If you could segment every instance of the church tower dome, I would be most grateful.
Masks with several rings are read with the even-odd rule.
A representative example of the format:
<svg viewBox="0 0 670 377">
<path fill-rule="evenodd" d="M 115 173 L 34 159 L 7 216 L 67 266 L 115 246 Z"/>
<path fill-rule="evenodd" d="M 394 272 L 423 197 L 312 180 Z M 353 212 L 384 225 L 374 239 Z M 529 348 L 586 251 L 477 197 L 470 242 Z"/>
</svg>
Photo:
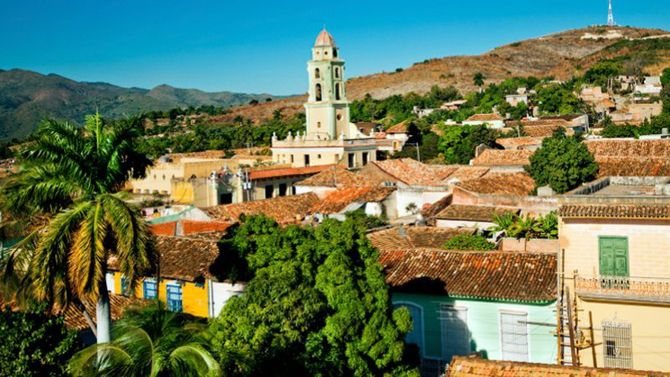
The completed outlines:
<svg viewBox="0 0 670 377">
<path fill-rule="evenodd" d="M 315 47 L 335 47 L 335 43 L 334 39 L 330 33 L 324 28 L 319 34 L 316 39 L 314 46 Z"/>
</svg>

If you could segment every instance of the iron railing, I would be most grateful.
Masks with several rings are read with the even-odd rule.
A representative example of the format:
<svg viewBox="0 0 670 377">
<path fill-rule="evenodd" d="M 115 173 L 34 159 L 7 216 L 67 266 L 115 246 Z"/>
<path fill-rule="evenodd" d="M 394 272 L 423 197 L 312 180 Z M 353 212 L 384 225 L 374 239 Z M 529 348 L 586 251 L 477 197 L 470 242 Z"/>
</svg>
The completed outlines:
<svg viewBox="0 0 670 377">
<path fill-rule="evenodd" d="M 613 276 L 605 276 L 589 277 L 575 276 L 575 287 L 577 295 L 595 298 L 614 298 L 622 300 L 661 302 L 670 302 L 670 278 L 629 277 Z"/>
</svg>

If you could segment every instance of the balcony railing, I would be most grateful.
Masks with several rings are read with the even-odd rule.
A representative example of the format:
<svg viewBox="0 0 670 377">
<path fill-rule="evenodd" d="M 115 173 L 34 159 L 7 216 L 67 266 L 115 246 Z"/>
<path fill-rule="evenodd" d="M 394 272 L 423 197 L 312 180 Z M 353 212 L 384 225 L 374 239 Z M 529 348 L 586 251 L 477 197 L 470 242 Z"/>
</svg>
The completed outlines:
<svg viewBox="0 0 670 377">
<path fill-rule="evenodd" d="M 584 298 L 599 299 L 610 299 L 622 301 L 636 301 L 641 302 L 664 303 L 670 304 L 670 279 L 666 278 L 630 277 L 609 276 L 587 277 L 575 276 L 575 285 L 576 293 Z"/>
</svg>

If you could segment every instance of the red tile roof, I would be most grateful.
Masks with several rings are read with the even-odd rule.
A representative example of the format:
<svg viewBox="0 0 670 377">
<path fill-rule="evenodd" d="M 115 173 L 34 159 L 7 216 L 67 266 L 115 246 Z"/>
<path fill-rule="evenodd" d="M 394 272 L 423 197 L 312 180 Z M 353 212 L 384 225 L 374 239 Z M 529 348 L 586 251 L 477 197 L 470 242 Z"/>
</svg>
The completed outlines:
<svg viewBox="0 0 670 377">
<path fill-rule="evenodd" d="M 204 278 L 214 278 L 215 276 L 209 271 L 210 267 L 219 255 L 219 248 L 216 240 L 211 240 L 183 237 L 156 236 L 156 248 L 160 256 L 160 277 L 192 282 Z M 111 256 L 108 261 L 110 270 L 115 271 L 119 271 L 118 259 L 115 256 Z M 144 275 L 149 276 L 155 275 L 155 271 L 146 271 Z"/>
<path fill-rule="evenodd" d="M 367 185 L 368 183 L 361 177 L 341 166 L 332 166 L 325 170 L 304 180 L 299 183 L 300 186 L 338 187 L 350 187 Z"/>
<path fill-rule="evenodd" d="M 533 146 L 540 146 L 545 137 L 539 137 L 523 136 L 525 137 L 501 138 L 497 139 L 496 143 L 502 146 L 507 149 L 518 149 L 522 147 Z"/>
<path fill-rule="evenodd" d="M 177 222 L 165 222 L 167 223 L 150 224 L 150 228 L 152 232 L 153 233 L 157 235 L 172 236 L 176 235 L 176 228 Z"/>
<path fill-rule="evenodd" d="M 589 140 L 585 142 L 590 152 L 594 155 L 595 159 L 599 166 L 599 176 L 666 176 L 670 175 L 670 140 L 665 139 L 659 140 L 608 139 L 600 140 Z"/>
<path fill-rule="evenodd" d="M 558 377 L 615 377 L 670 376 L 670 373 L 664 372 L 658 372 L 604 368 L 579 367 L 509 361 L 487 360 L 475 357 L 469 357 L 455 356 L 448 367 L 445 377 L 533 377 L 537 376 Z"/>
<path fill-rule="evenodd" d="M 403 226 L 401 227 L 394 227 L 369 233 L 367 237 L 376 248 L 381 251 L 388 251 L 403 250 L 418 248 L 441 248 L 451 238 L 459 234 L 473 234 L 477 229 L 463 228 L 440 228 L 424 226 Z"/>
<path fill-rule="evenodd" d="M 647 205 L 639 204 L 563 204 L 559 210 L 559 215 L 563 218 L 567 218 L 604 219 L 608 218 L 613 219 L 638 219 L 661 220 L 670 220 L 670 205 L 652 204 Z"/>
<path fill-rule="evenodd" d="M 318 166 L 311 166 L 296 168 L 291 167 L 289 168 L 265 169 L 261 170 L 252 170 L 249 174 L 249 180 L 257 180 L 278 178 L 285 177 L 298 176 L 311 175 L 316 174 L 325 170 L 333 166 L 334 165 L 322 165 Z"/>
<path fill-rule="evenodd" d="M 313 206 L 311 213 L 330 214 L 334 214 L 339 213 L 345 209 L 350 205 L 354 203 L 380 202 L 386 199 L 397 188 L 391 187 L 382 187 L 365 186 L 361 187 L 348 187 L 339 189 L 328 193 L 324 199 Z"/>
<path fill-rule="evenodd" d="M 468 191 L 476 193 L 485 194 L 506 195 L 523 196 L 530 195 L 533 191 L 535 187 L 535 182 L 527 173 L 489 173 L 482 177 L 458 183 L 457 186 Z"/>
<path fill-rule="evenodd" d="M 410 120 L 406 120 L 402 122 L 394 125 L 389 128 L 385 131 L 385 133 L 390 134 L 403 133 L 407 133 L 408 125 Z"/>
<path fill-rule="evenodd" d="M 440 186 L 445 185 L 441 182 L 459 168 L 454 166 L 444 165 L 435 165 L 425 164 L 409 158 L 403 158 L 397 159 L 381 161 L 374 161 L 370 163 L 370 167 L 376 167 L 391 177 L 399 181 L 408 185 L 427 186 Z M 365 168 L 358 173 L 364 176 L 369 173 Z"/>
<path fill-rule="evenodd" d="M 529 165 L 530 161 L 530 157 L 535 153 L 533 151 L 525 150 L 506 150 L 486 149 L 475 158 L 471 163 L 475 166 L 487 166 L 491 167 L 496 166 L 522 166 Z"/>
<path fill-rule="evenodd" d="M 556 255 L 544 253 L 481 252 L 445 251 L 433 249 L 414 249 L 416 250 L 380 252 L 380 261 L 385 270 L 387 283 L 395 290 L 401 291 L 442 294 L 460 298 L 535 303 L 546 303 L 554 301 L 556 296 Z"/>
<path fill-rule="evenodd" d="M 465 121 L 472 122 L 478 122 L 497 121 L 501 121 L 505 119 L 501 116 L 497 114 L 475 114 L 471 116 Z"/>
<path fill-rule="evenodd" d="M 435 218 L 445 220 L 462 220 L 471 221 L 492 222 L 495 215 L 500 215 L 506 212 L 520 213 L 518 209 L 510 209 L 491 206 L 463 205 L 452 204 L 436 215 Z"/>
<path fill-rule="evenodd" d="M 445 178 L 442 182 L 449 182 L 454 180 L 463 181 L 479 178 L 487 174 L 491 170 L 487 167 L 478 166 L 462 165 L 449 165 L 452 167 L 456 168 L 456 170 Z"/>
<path fill-rule="evenodd" d="M 208 208 L 204 210 L 209 216 L 216 220 L 226 222 L 237 222 L 242 214 L 251 215 L 264 215 L 273 219 L 281 225 L 300 223 L 307 215 L 311 214 L 311 209 L 320 201 L 316 194 L 310 192 L 305 194 L 290 196 L 279 197 L 268 199 L 217 206 Z"/>
<path fill-rule="evenodd" d="M 185 236 L 197 234 L 202 233 L 219 232 L 223 232 L 227 230 L 233 223 L 229 222 L 215 221 L 207 221 L 185 220 L 181 220 L 182 229 Z"/>
<path fill-rule="evenodd" d="M 147 303 L 147 302 L 141 299 L 132 297 L 127 297 L 120 295 L 110 294 L 110 305 L 111 317 L 113 321 L 120 319 L 127 308 L 131 306 L 143 305 Z M 90 328 L 86 320 L 82 311 L 73 305 L 70 305 L 63 313 L 66 327 L 73 330 L 85 330 Z M 87 301 L 83 303 L 86 311 L 94 322 L 96 322 L 96 304 L 93 302 Z"/>
</svg>

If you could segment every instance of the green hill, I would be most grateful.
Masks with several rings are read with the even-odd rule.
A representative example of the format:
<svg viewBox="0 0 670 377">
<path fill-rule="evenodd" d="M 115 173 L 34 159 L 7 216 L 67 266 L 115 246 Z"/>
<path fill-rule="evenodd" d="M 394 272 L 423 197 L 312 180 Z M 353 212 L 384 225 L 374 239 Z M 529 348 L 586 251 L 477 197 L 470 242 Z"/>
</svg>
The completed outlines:
<svg viewBox="0 0 670 377">
<path fill-rule="evenodd" d="M 208 93 L 199 90 L 174 88 L 167 85 L 160 85 L 150 90 L 138 88 L 125 88 L 105 83 L 78 82 L 55 74 L 45 75 L 27 70 L 0 70 L 0 140 L 25 137 L 35 129 L 39 121 L 47 117 L 53 117 L 81 123 L 85 115 L 98 110 L 106 117 L 118 117 L 135 114 L 151 110 L 167 110 L 178 107 L 209 105 L 227 107 L 249 103 L 253 98 L 263 102 L 266 98 L 278 98 L 267 94 L 250 94 L 227 92 Z"/>
</svg>

